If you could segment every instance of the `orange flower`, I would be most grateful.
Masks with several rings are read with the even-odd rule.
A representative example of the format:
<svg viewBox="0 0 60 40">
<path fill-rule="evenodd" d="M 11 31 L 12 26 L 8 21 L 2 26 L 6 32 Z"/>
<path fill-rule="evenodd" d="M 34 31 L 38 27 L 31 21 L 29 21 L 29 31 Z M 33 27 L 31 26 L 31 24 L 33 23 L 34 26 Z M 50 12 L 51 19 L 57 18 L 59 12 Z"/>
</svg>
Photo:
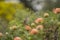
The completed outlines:
<svg viewBox="0 0 60 40">
<path fill-rule="evenodd" d="M 48 13 L 44 13 L 44 17 L 48 17 L 50 15 Z"/>
<path fill-rule="evenodd" d="M 31 27 L 27 25 L 25 27 L 26 30 L 30 31 L 31 29 Z"/>
<path fill-rule="evenodd" d="M 60 8 L 57 8 L 53 9 L 53 11 L 55 14 L 60 13 Z"/>
<path fill-rule="evenodd" d="M 14 40 L 23 40 L 19 37 L 15 37 Z"/>
<path fill-rule="evenodd" d="M 44 30 L 43 29 L 43 25 L 39 25 L 35 28 L 38 29 Z"/>
<path fill-rule="evenodd" d="M 30 33 L 32 35 L 39 33 L 38 32 L 38 30 L 36 29 L 32 29 Z"/>
<path fill-rule="evenodd" d="M 35 23 L 43 22 L 43 18 L 37 18 L 35 21 Z"/>
<path fill-rule="evenodd" d="M 4 36 L 2 35 L 4 34 L 0 32 L 0 37 Z"/>
</svg>

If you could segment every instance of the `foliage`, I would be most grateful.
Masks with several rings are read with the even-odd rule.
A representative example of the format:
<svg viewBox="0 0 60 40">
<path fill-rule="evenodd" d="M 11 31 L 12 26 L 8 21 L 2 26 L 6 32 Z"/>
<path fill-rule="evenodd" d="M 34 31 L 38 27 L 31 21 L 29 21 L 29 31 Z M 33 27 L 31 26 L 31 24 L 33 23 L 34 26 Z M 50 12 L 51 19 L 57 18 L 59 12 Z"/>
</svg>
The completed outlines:
<svg viewBox="0 0 60 40">
<path fill-rule="evenodd" d="M 44 39 L 45 40 L 46 37 L 46 39 L 49 38 L 45 36 L 48 34 L 50 35 L 48 35 L 50 40 L 54 40 L 52 39 L 55 34 L 55 29 L 57 32 L 56 28 L 60 26 L 60 25 L 59 21 L 60 23 L 59 19 L 58 19 L 60 14 L 55 14 L 52 12 L 48 11 L 46 12 L 50 15 L 46 17 L 44 15 L 45 13 L 44 12 L 40 12 L 38 16 L 36 14 L 35 15 L 33 11 L 32 14 L 31 13 L 30 15 L 31 11 L 29 13 L 29 11 L 25 9 L 20 11 L 18 9 L 18 11 L 15 16 L 17 17 L 9 23 L 9 26 L 11 27 L 8 27 L 6 32 L 2 38 L 1 39 L 1 40 L 5 39 L 3 40 L 13 40 L 15 36 L 16 38 L 17 36 L 21 38 L 23 39 L 21 40 L 43 40 Z M 40 28 L 38 31 L 38 33 L 33 35 L 30 34 L 30 31 L 28 31 L 25 29 L 25 25 L 23 23 L 24 20 L 27 15 L 29 15 L 31 16 L 28 16 L 29 20 L 28 25 L 33 29 L 37 27 L 39 25 L 43 25 L 43 29 Z M 38 18 L 43 18 L 44 21 L 41 23 L 35 23 L 35 20 Z M 32 23 L 33 23 L 33 24 L 32 25 Z"/>
<path fill-rule="evenodd" d="M 58 38 L 58 40 L 60 40 L 59 36 L 60 37 L 60 32 L 59 31 L 60 31 L 60 19 L 59 18 L 60 18 L 60 13 L 58 13 L 56 14 L 51 11 L 45 11 L 45 12 L 42 12 L 42 11 L 38 13 L 37 14 L 27 8 L 21 8 L 21 7 L 24 7 L 18 4 L 17 6 L 17 9 L 16 9 L 17 10 L 16 12 L 13 10 L 13 7 L 12 7 L 11 11 L 9 11 L 7 14 L 5 12 L 8 12 L 6 11 L 8 9 L 11 7 L 11 5 L 6 4 L 8 6 L 4 7 L 5 5 L 2 4 L 2 7 L 3 9 L 1 11 L 3 11 L 3 14 L 8 15 L 9 14 L 9 15 L 15 13 L 15 17 L 14 20 L 12 20 L 9 22 L 9 26 L 8 27 L 6 27 L 7 29 L 6 29 L 7 31 L 4 34 L 3 33 L 0 33 L 0 38 L 1 40 L 14 40 L 15 37 L 21 38 L 22 40 L 54 40 Z M 26 17 L 28 17 L 28 20 L 25 21 L 27 22 L 27 27 L 26 24 L 24 24 L 24 20 L 26 19 Z M 0 15 L 2 15 L 2 12 L 0 13 Z M 6 10 L 4 10 L 5 8 Z M 27 30 L 28 28 L 29 30 Z M 8 8 L 6 9 L 6 8 Z M 21 7 L 20 7 L 21 6 Z M 5 16 L 4 16 L 5 17 Z"/>
<path fill-rule="evenodd" d="M 13 20 L 15 16 L 15 14 L 17 10 L 17 9 L 21 8 L 19 9 L 23 9 L 23 7 L 22 3 L 18 4 L 11 3 L 7 3 L 2 1 L 1 3 L 0 1 L 0 32 L 2 29 L 3 33 L 6 29 L 7 26 L 8 28 L 9 21 Z M 5 29 L 5 30 L 4 31 L 4 29 Z"/>
</svg>

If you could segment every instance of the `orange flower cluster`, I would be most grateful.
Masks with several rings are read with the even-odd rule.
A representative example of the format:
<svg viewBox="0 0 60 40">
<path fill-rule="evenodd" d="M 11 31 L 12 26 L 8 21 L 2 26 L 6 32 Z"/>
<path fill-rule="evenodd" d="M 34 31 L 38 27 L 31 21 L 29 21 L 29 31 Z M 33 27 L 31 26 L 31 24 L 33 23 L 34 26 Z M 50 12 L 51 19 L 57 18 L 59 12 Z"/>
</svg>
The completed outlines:
<svg viewBox="0 0 60 40">
<path fill-rule="evenodd" d="M 38 29 L 44 30 L 43 29 L 43 25 L 39 25 L 35 28 Z"/>
<path fill-rule="evenodd" d="M 4 36 L 2 35 L 4 34 L 0 32 L 0 37 Z"/>
<path fill-rule="evenodd" d="M 27 25 L 25 25 L 25 29 L 29 31 L 29 34 L 33 35 L 39 33 L 39 29 L 42 30 L 43 30 L 43 25 L 37 25 L 36 28 L 31 28 L 31 26 Z M 43 22 L 43 18 L 38 18 L 34 21 L 36 22 L 30 25 L 35 25 L 35 23 Z"/>
<path fill-rule="evenodd" d="M 37 18 L 35 21 L 35 23 L 43 22 L 43 18 Z"/>
<path fill-rule="evenodd" d="M 53 9 L 53 11 L 55 14 L 60 13 L 60 8 L 57 8 Z"/>
<path fill-rule="evenodd" d="M 19 37 L 15 37 L 14 40 L 23 40 Z"/>
<path fill-rule="evenodd" d="M 33 35 L 39 33 L 39 30 L 37 29 L 43 30 L 43 25 L 37 25 L 39 26 L 35 26 L 37 27 L 32 29 L 30 26 L 25 26 L 25 29 L 28 30 L 31 35 Z"/>
<path fill-rule="evenodd" d="M 31 35 L 37 34 L 38 32 L 38 30 L 36 29 L 32 29 L 30 32 Z"/>
<path fill-rule="evenodd" d="M 31 29 L 31 27 L 27 25 L 25 27 L 26 30 L 30 31 Z"/>
</svg>

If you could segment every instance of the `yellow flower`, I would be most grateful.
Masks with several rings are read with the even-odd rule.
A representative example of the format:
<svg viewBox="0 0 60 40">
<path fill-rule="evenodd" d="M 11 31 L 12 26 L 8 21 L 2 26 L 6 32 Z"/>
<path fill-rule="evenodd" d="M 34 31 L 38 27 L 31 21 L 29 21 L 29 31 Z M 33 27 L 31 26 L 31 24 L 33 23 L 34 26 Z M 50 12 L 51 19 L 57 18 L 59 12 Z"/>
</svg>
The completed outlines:
<svg viewBox="0 0 60 40">
<path fill-rule="evenodd" d="M 17 26 L 13 25 L 15 26 L 10 27 L 10 30 L 16 30 L 17 28 Z"/>
<path fill-rule="evenodd" d="M 48 17 L 49 15 L 49 13 L 44 13 L 44 17 Z"/>
<path fill-rule="evenodd" d="M 31 23 L 31 26 L 34 26 L 35 24 L 36 23 Z"/>
<path fill-rule="evenodd" d="M 11 15 L 6 15 L 6 19 L 9 21 L 11 21 L 13 18 L 13 16 Z"/>
</svg>

